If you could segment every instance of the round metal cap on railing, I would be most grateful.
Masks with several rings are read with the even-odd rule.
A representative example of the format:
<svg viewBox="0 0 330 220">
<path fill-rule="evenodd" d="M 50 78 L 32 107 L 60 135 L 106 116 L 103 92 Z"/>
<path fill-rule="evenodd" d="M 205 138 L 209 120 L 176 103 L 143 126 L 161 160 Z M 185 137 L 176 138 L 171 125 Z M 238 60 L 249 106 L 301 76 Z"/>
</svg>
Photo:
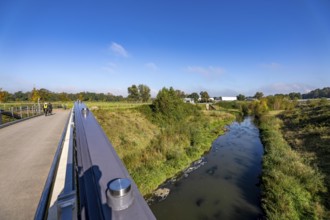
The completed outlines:
<svg viewBox="0 0 330 220">
<path fill-rule="evenodd" d="M 131 187 L 131 181 L 128 179 L 124 178 L 120 178 L 113 181 L 109 184 L 109 190 L 112 196 L 118 197 L 119 196 L 123 196 L 127 194 L 130 191 Z"/>
<path fill-rule="evenodd" d="M 107 197 L 107 204 L 114 210 L 122 210 L 128 208 L 133 202 L 133 197 L 131 189 L 131 180 L 126 178 L 118 178 L 113 180 L 108 184 Z"/>
<path fill-rule="evenodd" d="M 86 108 L 82 108 L 82 110 L 81 110 L 84 118 L 87 118 L 89 111 L 89 109 L 85 107 Z"/>
</svg>

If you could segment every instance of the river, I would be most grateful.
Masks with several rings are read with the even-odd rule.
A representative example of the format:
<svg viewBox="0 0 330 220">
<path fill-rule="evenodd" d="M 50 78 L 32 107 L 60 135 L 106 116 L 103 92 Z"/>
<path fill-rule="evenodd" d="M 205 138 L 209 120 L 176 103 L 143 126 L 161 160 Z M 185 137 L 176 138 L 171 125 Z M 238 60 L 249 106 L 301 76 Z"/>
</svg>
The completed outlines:
<svg viewBox="0 0 330 220">
<path fill-rule="evenodd" d="M 174 183 L 170 182 L 162 186 L 171 189 L 170 193 L 166 199 L 150 206 L 153 212 L 158 220 L 177 220 L 228 219 L 257 219 L 262 213 L 260 206 L 260 189 L 258 186 L 262 163 L 263 147 L 259 137 L 259 131 L 253 123 L 251 118 L 247 117 L 242 123 L 235 122 L 228 126 L 228 131 L 213 142 L 211 149 L 203 158 L 205 164 L 187 175 Z"/>
</svg>

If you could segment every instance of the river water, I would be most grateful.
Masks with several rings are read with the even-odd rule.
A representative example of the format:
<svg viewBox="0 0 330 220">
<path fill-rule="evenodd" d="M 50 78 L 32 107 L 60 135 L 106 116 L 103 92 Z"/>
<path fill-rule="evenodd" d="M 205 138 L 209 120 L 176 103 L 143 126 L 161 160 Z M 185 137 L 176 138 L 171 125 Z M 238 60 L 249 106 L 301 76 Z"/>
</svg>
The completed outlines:
<svg viewBox="0 0 330 220">
<path fill-rule="evenodd" d="M 205 164 L 187 175 L 175 183 L 168 183 L 162 186 L 171 189 L 170 193 L 166 199 L 150 206 L 153 212 L 158 220 L 177 220 L 228 219 L 257 219 L 262 213 L 260 206 L 260 190 L 258 186 L 262 163 L 263 147 L 260 141 L 259 135 L 259 131 L 253 123 L 251 118 L 245 118 L 242 123 L 235 122 L 228 126 L 228 132 L 214 141 L 211 150 L 204 157 Z"/>
</svg>

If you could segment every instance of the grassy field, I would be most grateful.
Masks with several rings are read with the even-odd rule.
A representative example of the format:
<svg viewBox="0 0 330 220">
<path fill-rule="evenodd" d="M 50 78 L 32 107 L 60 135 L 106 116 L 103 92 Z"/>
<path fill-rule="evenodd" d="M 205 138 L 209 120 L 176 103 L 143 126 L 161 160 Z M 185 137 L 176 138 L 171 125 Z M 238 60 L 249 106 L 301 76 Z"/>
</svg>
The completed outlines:
<svg viewBox="0 0 330 220">
<path fill-rule="evenodd" d="M 129 109 L 138 107 L 142 105 L 149 105 L 152 103 L 139 103 L 121 102 L 83 102 L 90 108 L 107 109 L 111 109 L 115 110 L 120 109 Z"/>
<path fill-rule="evenodd" d="M 330 211 L 330 103 L 320 100 L 321 101 L 312 102 L 299 106 L 293 110 L 284 112 L 279 115 L 283 123 L 282 130 L 285 138 L 293 149 L 297 151 L 310 161 L 310 163 L 316 167 L 320 172 L 324 174 L 325 178 L 324 182 L 327 189 L 326 193 L 321 194 L 324 206 Z"/>
<path fill-rule="evenodd" d="M 329 219 L 329 170 L 329 112 L 330 114 L 329 104 L 316 104 L 309 106 L 301 106 L 289 111 L 279 112 L 263 115 L 260 119 L 260 127 L 261 138 L 265 148 L 265 153 L 263 159 L 262 190 L 262 206 L 268 219 Z"/>
<path fill-rule="evenodd" d="M 221 112 L 198 110 L 198 117 L 190 116 L 178 123 L 172 121 L 168 123 L 148 113 L 149 105 L 134 104 L 134 108 L 131 104 L 120 106 L 116 104 L 94 103 L 89 103 L 88 106 L 93 109 L 93 113 L 99 122 L 112 143 L 118 154 L 125 164 L 132 177 L 137 184 L 142 194 L 146 195 L 150 193 L 166 180 L 190 165 L 191 162 L 198 159 L 204 152 L 210 149 L 212 141 L 219 135 L 224 132 L 224 127 L 234 120 L 234 116 L 230 114 Z"/>
</svg>

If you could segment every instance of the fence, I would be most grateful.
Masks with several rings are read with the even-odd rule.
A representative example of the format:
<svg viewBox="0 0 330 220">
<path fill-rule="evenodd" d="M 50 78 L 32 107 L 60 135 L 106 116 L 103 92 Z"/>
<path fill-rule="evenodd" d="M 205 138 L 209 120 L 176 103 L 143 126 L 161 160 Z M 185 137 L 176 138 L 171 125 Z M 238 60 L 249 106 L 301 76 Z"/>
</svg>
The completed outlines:
<svg viewBox="0 0 330 220">
<path fill-rule="evenodd" d="M 53 220 L 54 216 L 48 216 L 48 211 L 51 198 L 57 198 L 57 219 L 102 219 L 107 220 L 114 219 L 129 220 L 127 219 L 146 220 L 155 220 L 154 216 L 147 204 L 138 190 L 137 187 L 100 126 L 93 115 L 84 104 L 77 102 L 74 106 L 73 111 L 67 126 L 67 131 L 64 131 L 57 152 L 62 151 L 62 155 L 56 154 L 53 164 L 48 177 L 42 197 L 35 215 L 35 220 L 47 219 L 47 216 Z M 65 176 L 64 188 L 60 190 L 60 194 L 50 194 L 53 190 L 53 186 L 57 184 L 56 175 L 64 171 L 54 169 L 62 158 L 67 158 L 66 165 L 64 170 Z M 64 139 L 69 141 L 67 151 L 62 148 L 65 144 Z M 70 137 L 64 137 L 64 133 L 68 133 Z"/>
<path fill-rule="evenodd" d="M 21 106 L 15 105 L 3 104 L 1 105 L 0 106 L 0 125 L 4 125 L 4 124 L 12 122 L 20 119 L 24 119 L 40 115 L 42 112 L 40 105 L 35 105 L 37 104 L 31 105 L 25 105 Z"/>
</svg>

